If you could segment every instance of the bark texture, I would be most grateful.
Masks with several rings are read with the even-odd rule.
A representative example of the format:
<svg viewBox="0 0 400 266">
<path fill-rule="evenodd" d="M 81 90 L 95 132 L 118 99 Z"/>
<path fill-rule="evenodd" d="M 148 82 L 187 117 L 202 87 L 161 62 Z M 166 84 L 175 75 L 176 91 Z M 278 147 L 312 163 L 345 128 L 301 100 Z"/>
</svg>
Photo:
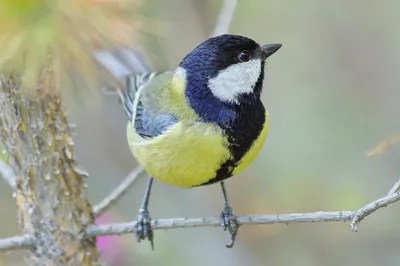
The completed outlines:
<svg viewBox="0 0 400 266">
<path fill-rule="evenodd" d="M 24 233 L 33 236 L 34 246 L 27 259 L 29 265 L 97 265 L 98 257 L 95 238 L 84 238 L 85 227 L 94 223 L 92 208 L 86 197 L 85 184 L 86 174 L 78 168 L 74 156 L 72 139 L 70 135 L 66 114 L 62 106 L 60 93 L 55 90 L 57 84 L 52 71 L 46 70 L 37 90 L 30 90 L 29 94 L 22 90 L 20 80 L 15 76 L 0 78 L 0 117 L 1 137 L 11 165 L 18 177 L 16 195 L 19 223 Z"/>
</svg>

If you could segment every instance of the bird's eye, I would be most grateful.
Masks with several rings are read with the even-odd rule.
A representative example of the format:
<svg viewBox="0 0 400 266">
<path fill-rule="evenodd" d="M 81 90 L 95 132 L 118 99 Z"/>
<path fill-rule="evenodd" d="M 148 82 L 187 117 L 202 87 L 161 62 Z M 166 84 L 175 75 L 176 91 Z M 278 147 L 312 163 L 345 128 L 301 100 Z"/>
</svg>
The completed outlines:
<svg viewBox="0 0 400 266">
<path fill-rule="evenodd" d="M 246 62 L 250 60 L 250 55 L 248 51 L 242 51 L 238 56 L 237 58 L 242 62 Z"/>
</svg>

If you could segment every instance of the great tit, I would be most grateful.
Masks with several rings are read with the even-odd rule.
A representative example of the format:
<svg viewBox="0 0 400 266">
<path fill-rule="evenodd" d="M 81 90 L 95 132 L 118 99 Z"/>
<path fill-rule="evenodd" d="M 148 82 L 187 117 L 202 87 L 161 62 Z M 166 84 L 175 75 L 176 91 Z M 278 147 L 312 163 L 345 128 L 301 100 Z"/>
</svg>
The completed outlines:
<svg viewBox="0 0 400 266">
<path fill-rule="evenodd" d="M 151 72 L 131 75 L 127 78 L 128 88 L 119 92 L 124 108 L 129 120 L 127 127 L 127 138 L 131 152 L 138 162 L 150 176 L 142 204 L 139 211 L 136 233 L 137 240 L 149 239 L 153 250 L 153 233 L 148 209 L 148 205 L 153 179 L 184 188 L 190 188 L 220 183 L 225 203 L 221 216 L 221 227 L 230 232 L 231 243 L 226 247 L 232 247 L 239 227 L 236 217 L 229 203 L 224 183 L 227 178 L 237 174 L 247 167 L 260 152 L 268 133 L 269 115 L 260 98 L 263 86 L 265 60 L 280 48 L 281 44 L 260 45 L 255 41 L 247 37 L 236 35 L 224 34 L 205 40 L 184 57 L 174 71 L 160 72 Z"/>
</svg>

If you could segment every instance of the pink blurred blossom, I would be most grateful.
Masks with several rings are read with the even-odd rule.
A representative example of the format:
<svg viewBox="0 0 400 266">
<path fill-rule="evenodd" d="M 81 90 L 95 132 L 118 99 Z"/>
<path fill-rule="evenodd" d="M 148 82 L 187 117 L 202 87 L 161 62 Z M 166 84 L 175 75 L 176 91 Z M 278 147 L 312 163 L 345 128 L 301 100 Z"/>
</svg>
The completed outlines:
<svg viewBox="0 0 400 266">
<path fill-rule="evenodd" d="M 125 254 L 125 248 L 124 244 L 122 240 L 119 236 L 98 236 L 97 239 L 97 247 L 101 253 L 100 257 L 102 261 L 107 263 L 110 265 L 116 265 L 114 266 L 122 265 L 126 265 L 125 261 L 126 262 L 124 254 Z M 108 212 L 110 213 L 105 213 L 96 218 L 95 223 L 100 224 L 111 223 L 116 222 L 112 213 Z"/>
</svg>

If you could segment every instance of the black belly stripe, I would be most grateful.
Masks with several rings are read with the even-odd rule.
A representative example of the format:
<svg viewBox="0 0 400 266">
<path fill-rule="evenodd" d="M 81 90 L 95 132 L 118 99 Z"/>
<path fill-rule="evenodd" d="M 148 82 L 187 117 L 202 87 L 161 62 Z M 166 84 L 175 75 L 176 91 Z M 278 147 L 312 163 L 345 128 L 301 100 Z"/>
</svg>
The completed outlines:
<svg viewBox="0 0 400 266">
<path fill-rule="evenodd" d="M 237 117 L 232 125 L 227 125 L 221 124 L 219 125 L 228 137 L 229 148 L 232 158 L 223 163 L 218 171 L 217 170 L 216 176 L 207 182 L 197 186 L 210 185 L 224 180 L 232 176 L 232 172 L 242 158 L 249 150 L 254 142 L 259 136 L 263 128 L 265 120 L 265 109 L 260 99 L 250 104 L 246 104 L 238 106 Z"/>
</svg>

